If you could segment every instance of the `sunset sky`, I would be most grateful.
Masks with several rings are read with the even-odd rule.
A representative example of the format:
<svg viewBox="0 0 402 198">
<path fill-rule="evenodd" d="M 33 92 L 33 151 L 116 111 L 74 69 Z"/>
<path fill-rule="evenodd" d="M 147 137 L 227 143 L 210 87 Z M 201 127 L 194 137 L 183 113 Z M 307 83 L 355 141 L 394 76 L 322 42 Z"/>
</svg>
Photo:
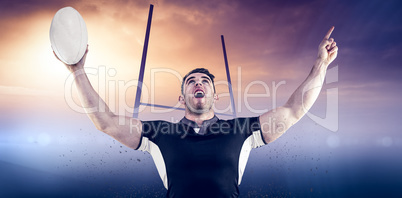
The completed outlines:
<svg viewBox="0 0 402 198">
<path fill-rule="evenodd" d="M 87 25 L 89 41 L 89 51 L 86 63 L 87 72 L 93 86 L 117 114 L 131 115 L 133 106 L 150 2 L 155 4 L 144 81 L 147 90 L 143 94 L 142 102 L 175 106 L 180 92 L 181 77 L 193 68 L 206 67 L 216 76 L 218 94 L 221 98 L 216 105 L 218 111 L 227 108 L 230 103 L 228 95 L 220 35 L 225 38 L 238 116 L 257 116 L 259 111 L 273 108 L 273 99 L 281 106 L 309 73 L 317 55 L 318 45 L 330 27 L 335 26 L 332 36 L 339 47 L 338 57 L 330 66 L 338 80 L 325 85 L 321 94 L 311 113 L 321 117 L 326 115 L 326 101 L 332 97 L 330 89 L 336 90 L 339 99 L 336 125 L 338 129 L 336 133 L 306 117 L 289 131 L 278 144 L 302 145 L 301 153 L 307 157 L 316 150 L 315 145 L 321 146 L 322 158 L 329 153 L 340 153 L 333 157 L 342 161 L 341 153 L 350 152 L 357 156 L 365 156 L 377 152 L 395 153 L 402 148 L 402 140 L 400 120 L 402 89 L 402 5 L 401 1 L 363 0 L 296 1 L 254 0 L 247 1 L 233 0 L 205 1 L 188 0 L 130 1 L 119 0 L 95 1 L 15 0 L 0 2 L 0 162 L 26 167 L 59 175 L 68 175 L 73 170 L 86 171 L 80 168 L 85 158 L 82 153 L 92 153 L 94 158 L 110 160 L 109 165 L 98 167 L 99 172 L 106 171 L 116 158 L 97 153 L 96 149 L 106 150 L 113 140 L 96 130 L 86 115 L 75 111 L 80 108 L 71 107 L 71 101 L 78 102 L 68 71 L 53 55 L 49 38 L 49 29 L 54 14 L 62 7 L 71 6 L 80 12 Z M 178 121 L 184 112 L 152 113 L 148 106 L 140 114 L 140 120 L 160 119 Z M 51 156 L 59 156 L 71 150 L 78 152 L 70 157 L 76 160 L 76 164 L 66 168 L 64 161 L 56 160 Z M 270 94 L 263 97 L 247 99 L 248 107 L 244 98 L 245 92 L 253 94 Z M 144 157 L 142 153 L 133 151 L 134 155 L 144 163 L 152 164 L 152 160 Z M 263 156 L 277 145 L 260 149 Z M 273 83 L 285 82 L 274 92 Z M 263 164 L 263 160 L 257 159 L 256 164 Z M 360 164 L 361 160 L 356 159 L 354 165 Z M 153 71 L 156 78 L 150 78 Z M 268 92 L 262 85 L 268 85 Z"/>
</svg>

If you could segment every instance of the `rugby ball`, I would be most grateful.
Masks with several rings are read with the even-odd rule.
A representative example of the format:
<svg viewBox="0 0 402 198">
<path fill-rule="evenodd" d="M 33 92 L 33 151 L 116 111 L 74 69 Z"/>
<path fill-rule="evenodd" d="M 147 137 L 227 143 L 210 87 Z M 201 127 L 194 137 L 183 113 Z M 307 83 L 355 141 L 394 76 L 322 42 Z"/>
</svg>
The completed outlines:
<svg viewBox="0 0 402 198">
<path fill-rule="evenodd" d="M 63 62 L 69 65 L 73 65 L 79 62 L 84 55 L 87 47 L 88 39 L 88 35 L 86 25 L 82 17 L 77 10 L 71 7 L 65 7 L 57 11 L 52 21 L 49 34 L 50 36 L 51 47 L 59 59 Z"/>
</svg>

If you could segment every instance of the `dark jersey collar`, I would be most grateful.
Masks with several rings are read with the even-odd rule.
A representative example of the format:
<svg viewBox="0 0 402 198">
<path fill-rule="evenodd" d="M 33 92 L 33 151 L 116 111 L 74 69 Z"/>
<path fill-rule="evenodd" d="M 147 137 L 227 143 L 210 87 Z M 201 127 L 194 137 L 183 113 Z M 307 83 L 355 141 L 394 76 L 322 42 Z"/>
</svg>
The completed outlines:
<svg viewBox="0 0 402 198">
<path fill-rule="evenodd" d="M 198 134 L 202 135 L 206 134 L 207 128 L 212 124 L 218 121 L 219 120 L 217 116 L 215 114 L 214 117 L 208 120 L 204 120 L 202 126 L 197 126 L 199 125 L 195 122 L 186 118 L 187 117 L 183 117 L 183 119 L 181 119 L 180 123 L 187 125 L 193 128 L 200 128 L 200 132 L 199 130 Z"/>
</svg>

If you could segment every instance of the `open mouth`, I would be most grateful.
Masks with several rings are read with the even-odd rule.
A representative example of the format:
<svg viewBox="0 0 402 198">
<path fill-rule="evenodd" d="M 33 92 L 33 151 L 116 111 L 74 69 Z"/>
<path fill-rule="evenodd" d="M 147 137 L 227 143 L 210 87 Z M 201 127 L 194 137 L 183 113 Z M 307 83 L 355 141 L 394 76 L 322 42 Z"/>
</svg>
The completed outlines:
<svg viewBox="0 0 402 198">
<path fill-rule="evenodd" d="M 199 90 L 199 89 L 195 91 L 194 96 L 196 98 L 200 98 L 204 97 L 205 93 L 201 90 Z"/>
</svg>

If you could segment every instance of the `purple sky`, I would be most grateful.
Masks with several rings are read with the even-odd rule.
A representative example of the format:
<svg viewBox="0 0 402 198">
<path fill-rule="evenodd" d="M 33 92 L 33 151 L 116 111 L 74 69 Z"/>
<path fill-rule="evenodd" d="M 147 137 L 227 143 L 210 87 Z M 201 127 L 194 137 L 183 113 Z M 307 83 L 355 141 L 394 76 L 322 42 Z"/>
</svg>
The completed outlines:
<svg viewBox="0 0 402 198">
<path fill-rule="evenodd" d="M 183 75 L 191 69 L 200 66 L 209 68 L 221 82 L 225 80 L 223 57 L 219 40 L 222 33 L 225 37 L 233 84 L 242 86 L 241 91 L 234 86 L 236 107 L 242 106 L 243 111 L 238 114 L 244 116 L 257 115 L 245 107 L 243 98 L 246 86 L 257 80 L 267 84 L 272 92 L 271 82 L 287 81 L 278 90 L 278 105 L 282 105 L 295 89 L 307 76 L 316 57 L 318 45 L 329 28 L 335 26 L 332 36 L 339 47 L 339 55 L 329 68 L 338 68 L 338 81 L 324 86 L 322 94 L 312 109 L 312 114 L 325 115 L 328 89 L 337 88 L 339 97 L 339 131 L 335 133 L 314 123 L 310 118 L 303 118 L 300 124 L 295 125 L 284 138 L 300 137 L 308 142 L 310 135 L 320 140 L 331 149 L 335 147 L 366 146 L 400 148 L 402 144 L 400 120 L 402 89 L 402 60 L 400 55 L 402 50 L 402 2 L 377 0 L 309 1 L 236 1 L 231 0 L 213 1 L 179 0 L 171 1 L 90 1 L 15 0 L 11 1 L 0 1 L 0 87 L 0 145 L 12 152 L 12 144 L 36 144 L 40 147 L 51 145 L 62 149 L 65 145 L 82 148 L 72 143 L 65 143 L 61 137 L 67 137 L 79 144 L 81 129 L 92 137 L 106 137 L 96 131 L 86 116 L 75 112 L 65 103 L 65 83 L 69 73 L 53 56 L 48 35 L 52 17 L 57 10 L 65 6 L 72 6 L 80 12 L 87 24 L 89 35 L 89 50 L 87 66 L 97 68 L 102 65 L 117 72 L 115 77 L 108 76 L 109 80 L 128 82 L 137 78 L 141 55 L 149 3 L 155 4 L 145 79 L 144 83 L 149 87 L 152 81 L 150 74 L 151 69 L 168 68 Z M 167 105 L 176 104 L 180 88 L 180 80 L 170 80 L 172 75 L 163 74 L 156 82 L 155 102 Z M 253 109 L 272 108 L 272 94 L 269 98 L 250 99 Z M 144 119 L 164 119 L 167 115 L 179 120 L 183 112 L 153 115 L 146 109 L 140 117 Z M 30 162 L 22 148 L 14 152 L 19 158 L 14 158 L 9 154 L 2 159 L 13 163 Z M 125 98 L 127 103 L 133 105 L 135 88 L 129 88 L 126 93 L 115 97 Z M 97 81 L 98 75 L 93 75 L 89 78 L 96 89 L 105 92 L 105 88 Z M 254 93 L 265 93 L 261 86 L 256 86 L 249 90 Z M 242 82 L 237 79 L 239 66 L 242 72 Z M 218 92 L 226 92 L 227 87 L 219 85 Z M 228 98 L 222 97 L 221 107 L 228 103 Z M 114 89 L 107 88 L 106 93 L 114 93 Z M 108 95 L 106 100 L 110 103 L 112 96 Z M 107 145 L 108 139 L 100 141 Z M 86 143 L 91 141 L 82 137 Z"/>
</svg>

